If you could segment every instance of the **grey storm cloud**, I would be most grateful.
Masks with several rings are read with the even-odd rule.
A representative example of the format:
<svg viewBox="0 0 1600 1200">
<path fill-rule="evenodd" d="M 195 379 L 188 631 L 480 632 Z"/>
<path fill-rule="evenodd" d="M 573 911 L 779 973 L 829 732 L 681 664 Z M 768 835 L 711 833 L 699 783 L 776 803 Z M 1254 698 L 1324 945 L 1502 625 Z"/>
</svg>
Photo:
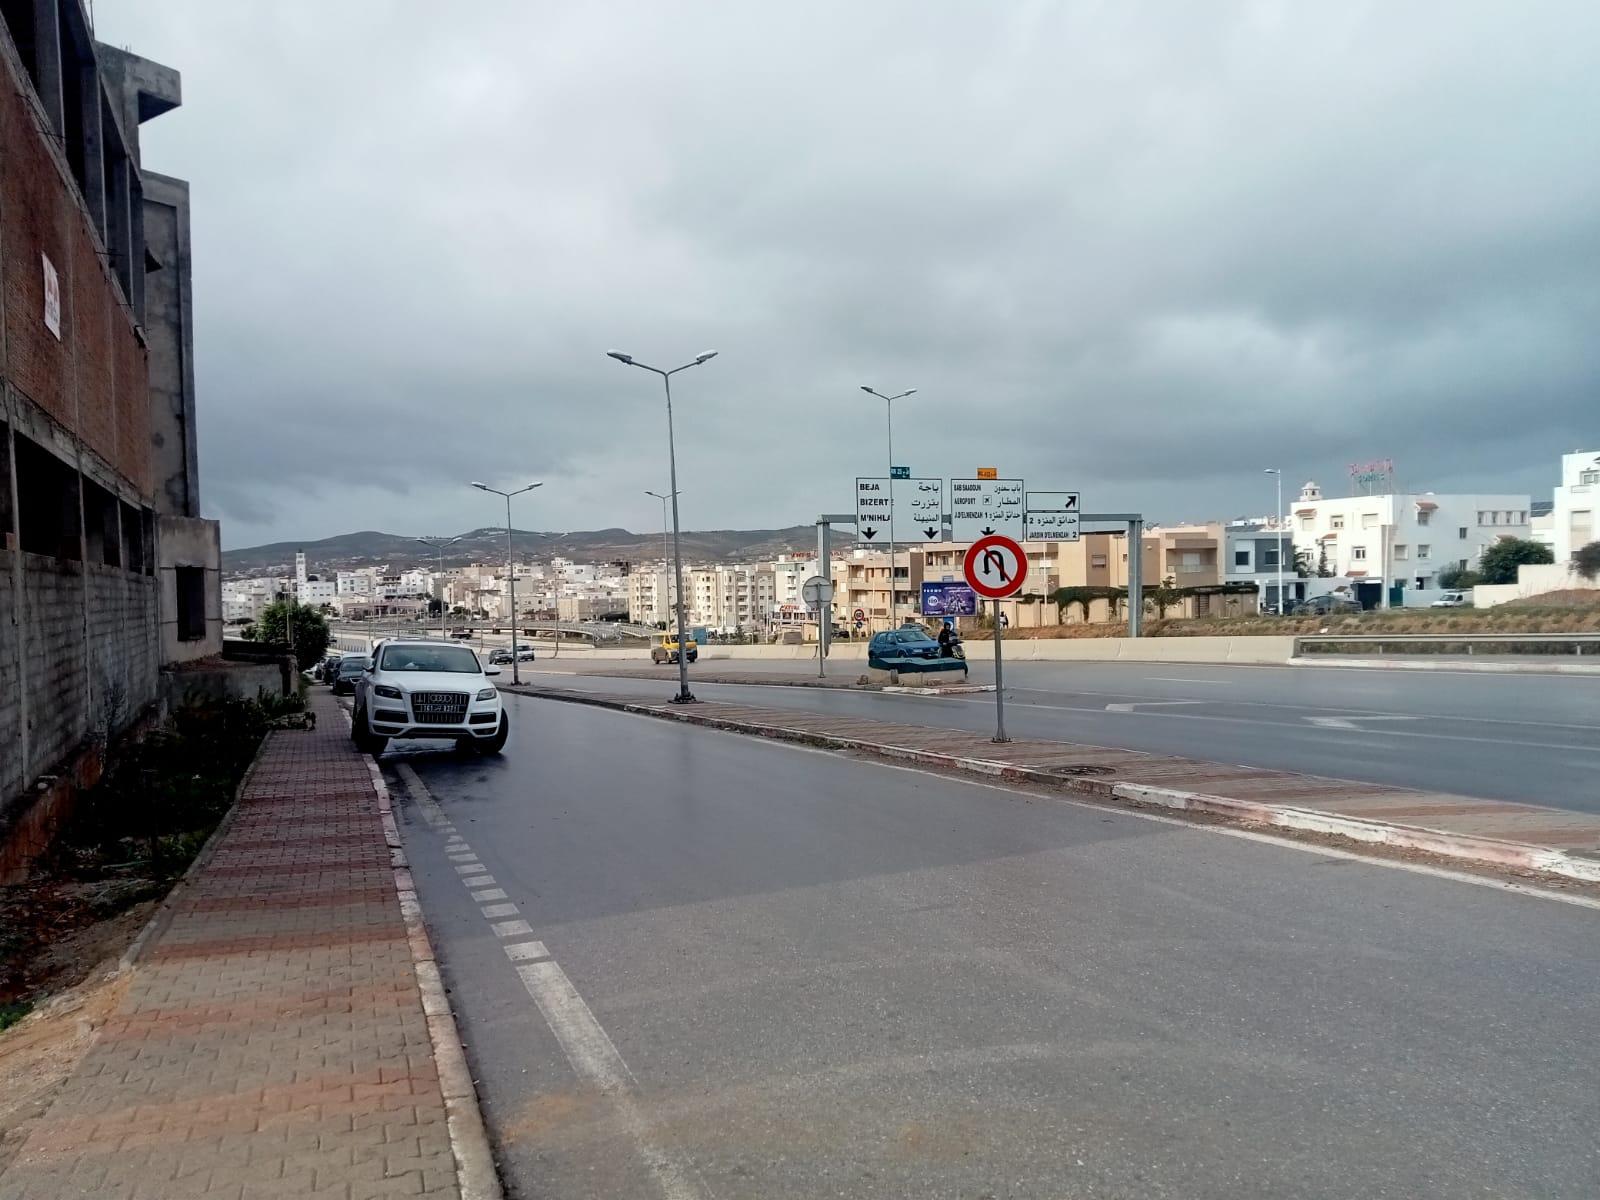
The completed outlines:
<svg viewBox="0 0 1600 1200">
<path fill-rule="evenodd" d="M 147 163 L 192 180 L 203 491 L 229 545 L 369 528 L 454 532 L 498 517 L 467 480 L 546 481 L 517 519 L 534 528 L 656 527 L 667 464 L 659 381 L 603 357 L 611 346 L 669 366 L 716 347 L 720 358 L 679 377 L 675 395 L 686 524 L 696 527 L 784 525 L 848 506 L 851 476 L 883 471 L 883 411 L 858 385 L 920 390 L 896 409 L 896 455 L 919 474 L 965 474 L 992 464 L 1039 487 L 1078 487 L 1087 506 L 1202 519 L 1270 508 L 1263 465 L 1338 487 L 1346 461 L 1389 456 L 1414 488 L 1547 491 L 1560 452 L 1600 441 L 1600 159 L 1590 146 L 1600 99 L 1600 7 L 1587 0 L 1434 3 L 761 3 L 473 4 L 99 0 L 99 36 L 182 70 L 186 104 L 144 130 Z"/>
</svg>

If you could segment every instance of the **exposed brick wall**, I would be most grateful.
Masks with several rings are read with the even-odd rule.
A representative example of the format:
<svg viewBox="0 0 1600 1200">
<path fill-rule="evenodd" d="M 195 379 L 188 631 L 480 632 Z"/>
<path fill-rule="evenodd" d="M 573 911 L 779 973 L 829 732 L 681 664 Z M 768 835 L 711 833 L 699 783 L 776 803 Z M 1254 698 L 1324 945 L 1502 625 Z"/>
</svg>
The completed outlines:
<svg viewBox="0 0 1600 1200">
<path fill-rule="evenodd" d="M 0 371 L 10 383 L 93 449 L 132 484 L 146 504 L 151 500 L 150 436 L 151 430 L 147 356 L 75 186 L 63 173 L 40 128 L 25 78 L 14 75 L 15 63 L 0 62 L 0 264 L 0 296 L 6 308 L 7 352 Z M 60 341 L 45 325 L 42 255 L 51 258 L 61 285 L 62 325 Z M 10 58 L 10 46 L 0 43 L 0 60 Z"/>
<path fill-rule="evenodd" d="M 7 362 L 3 365 L 13 384 L 68 428 L 75 424 L 70 384 L 70 327 L 66 322 L 66 287 L 70 269 L 68 258 L 68 195 L 31 111 L 31 98 L 17 91 L 0 71 L 0 211 L 5 216 L 0 227 L 0 258 L 4 264 L 4 297 L 7 325 Z M 63 287 L 63 340 L 58 342 L 43 322 L 43 279 L 41 255 L 48 255 L 60 275 Z"/>
<path fill-rule="evenodd" d="M 78 431 L 86 444 L 135 483 L 139 482 L 118 459 L 118 412 L 113 391 L 113 329 L 123 323 L 116 311 L 115 301 L 108 288 L 97 286 L 100 268 L 94 243 L 82 236 L 76 239 L 74 270 L 72 326 L 77 339 L 78 359 L 76 370 Z"/>
</svg>

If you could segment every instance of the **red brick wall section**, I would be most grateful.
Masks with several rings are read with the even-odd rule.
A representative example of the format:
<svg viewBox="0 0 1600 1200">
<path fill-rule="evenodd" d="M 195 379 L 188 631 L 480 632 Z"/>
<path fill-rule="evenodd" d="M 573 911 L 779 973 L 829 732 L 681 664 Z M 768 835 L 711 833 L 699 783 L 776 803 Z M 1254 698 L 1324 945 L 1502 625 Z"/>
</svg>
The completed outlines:
<svg viewBox="0 0 1600 1200">
<path fill-rule="evenodd" d="M 42 254 L 50 256 L 65 288 L 70 268 L 67 253 L 67 210 L 59 175 L 46 150 L 27 98 L 16 93 L 4 71 L 0 71 L 0 210 L 3 214 L 4 295 L 8 338 L 8 372 L 13 383 L 58 420 L 71 428 L 75 421 L 70 390 L 70 328 L 65 321 L 67 298 L 63 293 L 63 340 L 59 342 L 44 324 Z"/>
<path fill-rule="evenodd" d="M 114 324 L 126 324 L 116 315 L 113 294 L 99 283 L 101 271 L 95 243 L 81 234 L 75 239 L 74 274 L 70 294 L 72 303 L 71 326 L 77 339 L 78 431 L 86 443 L 108 462 L 127 472 L 118 461 L 118 417 L 112 385 L 114 365 L 112 354 Z"/>
<path fill-rule="evenodd" d="M 29 96 L 18 91 L 6 70 L 0 68 L 0 252 L 9 354 L 5 369 L 11 383 L 120 471 L 147 501 L 152 495 L 147 354 L 109 272 L 74 186 L 63 176 L 47 147 Z M 41 254 L 50 256 L 63 288 L 61 341 L 45 327 Z"/>
</svg>

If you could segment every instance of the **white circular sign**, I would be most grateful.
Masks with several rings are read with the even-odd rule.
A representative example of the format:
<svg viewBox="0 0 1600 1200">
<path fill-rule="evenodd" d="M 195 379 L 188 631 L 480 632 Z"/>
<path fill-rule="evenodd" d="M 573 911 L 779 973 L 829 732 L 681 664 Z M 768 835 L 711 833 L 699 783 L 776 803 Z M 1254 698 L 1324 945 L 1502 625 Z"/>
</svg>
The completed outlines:
<svg viewBox="0 0 1600 1200">
<path fill-rule="evenodd" d="M 831 580 L 821 576 L 813 576 L 802 585 L 801 596 L 808 609 L 815 612 L 831 601 L 834 588 Z"/>
</svg>

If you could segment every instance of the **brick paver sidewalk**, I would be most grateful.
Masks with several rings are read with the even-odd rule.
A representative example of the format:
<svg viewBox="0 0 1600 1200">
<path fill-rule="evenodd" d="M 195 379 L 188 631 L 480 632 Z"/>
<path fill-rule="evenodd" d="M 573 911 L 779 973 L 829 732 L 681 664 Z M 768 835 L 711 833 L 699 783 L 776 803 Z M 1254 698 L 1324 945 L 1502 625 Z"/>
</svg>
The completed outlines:
<svg viewBox="0 0 1600 1200">
<path fill-rule="evenodd" d="M 1160 792 L 1197 795 L 1220 803 L 1173 805 L 1307 829 L 1350 834 L 1353 821 L 1417 832 L 1415 836 L 1382 838 L 1392 844 L 1600 880 L 1600 815 L 1533 805 L 1400 788 L 1066 742 L 1019 739 L 997 746 L 986 735 L 938 726 L 917 726 L 815 712 L 712 701 L 682 707 L 617 694 L 533 685 L 510 689 L 555 699 L 576 700 L 724 727 L 799 739 L 840 740 L 925 761 L 988 769 L 988 773 L 1061 783 L 1078 790 L 1145 800 L 1135 789 L 1154 789 L 1148 797 L 1161 803 Z M 1319 827 L 1316 816 L 1331 818 Z"/>
<path fill-rule="evenodd" d="M 459 1196 L 443 1098 L 372 779 L 330 697 L 316 697 L 317 730 L 270 733 L 232 821 L 211 858 L 176 896 L 169 923 L 146 945 L 131 978 L 128 994 L 0 1182 L 0 1200 L 245 1198 Z"/>
</svg>

